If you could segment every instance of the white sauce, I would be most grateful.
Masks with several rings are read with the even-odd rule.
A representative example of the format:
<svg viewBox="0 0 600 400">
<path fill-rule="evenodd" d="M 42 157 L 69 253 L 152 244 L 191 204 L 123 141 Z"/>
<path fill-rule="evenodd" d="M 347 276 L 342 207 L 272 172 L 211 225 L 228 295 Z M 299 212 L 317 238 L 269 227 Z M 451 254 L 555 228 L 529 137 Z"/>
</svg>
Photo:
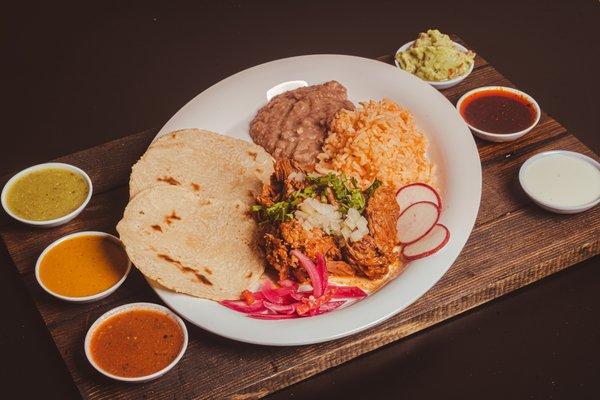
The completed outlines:
<svg viewBox="0 0 600 400">
<path fill-rule="evenodd" d="M 600 197 L 600 170 L 586 161 L 577 157 L 561 154 L 555 154 L 542 157 L 531 162 L 524 170 L 521 179 L 523 186 L 532 196 L 557 207 L 569 207 L 580 206 L 593 201 Z"/>
</svg>

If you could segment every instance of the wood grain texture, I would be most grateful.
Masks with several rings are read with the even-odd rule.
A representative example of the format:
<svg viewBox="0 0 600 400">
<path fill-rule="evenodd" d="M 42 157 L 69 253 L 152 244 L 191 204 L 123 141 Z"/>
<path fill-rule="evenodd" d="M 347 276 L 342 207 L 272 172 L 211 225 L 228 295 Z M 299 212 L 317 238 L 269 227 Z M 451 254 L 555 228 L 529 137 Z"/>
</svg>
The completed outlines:
<svg viewBox="0 0 600 400">
<path fill-rule="evenodd" d="M 190 342 L 187 352 L 175 369 L 161 379 L 142 385 L 126 385 L 108 380 L 93 371 L 85 359 L 82 344 L 87 329 L 95 319 L 110 308 L 133 301 L 160 301 L 135 269 L 120 289 L 108 298 L 95 303 L 79 305 L 60 302 L 48 296 L 36 284 L 33 269 L 38 254 L 50 242 L 71 231 L 87 229 L 113 231 L 127 200 L 127 183 L 131 165 L 139 158 L 156 133 L 150 130 L 61 158 L 85 169 L 90 175 L 96 189 L 92 200 L 81 216 L 69 224 L 53 230 L 37 230 L 11 223 L 0 227 L 3 239 L 83 397 L 94 399 L 140 398 L 218 398 L 249 399 L 258 398 L 397 340 L 568 267 L 600 252 L 600 207 L 575 216 L 564 216 L 548 213 L 531 204 L 519 188 L 516 178 L 518 169 L 524 160 L 537 152 L 553 149 L 575 150 L 599 159 L 556 121 L 544 114 L 540 123 L 532 132 L 518 141 L 501 144 L 477 142 L 483 168 L 483 190 L 481 206 L 476 225 L 462 253 L 447 273 L 431 290 L 409 307 L 383 324 L 353 336 L 332 342 L 300 347 L 272 347 L 248 345 L 215 336 L 189 324 Z M 479 86 L 511 83 L 478 55 L 474 72 L 462 83 L 443 92 L 453 102 L 466 91 Z M 379 59 L 390 63 L 393 57 L 387 56 Z"/>
</svg>

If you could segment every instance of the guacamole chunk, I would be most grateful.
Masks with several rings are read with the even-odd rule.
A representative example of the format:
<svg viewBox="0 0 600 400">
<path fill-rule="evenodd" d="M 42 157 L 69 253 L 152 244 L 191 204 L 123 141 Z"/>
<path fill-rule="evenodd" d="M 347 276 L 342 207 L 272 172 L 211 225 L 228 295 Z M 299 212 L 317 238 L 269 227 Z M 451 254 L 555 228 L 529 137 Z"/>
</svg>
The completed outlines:
<svg viewBox="0 0 600 400">
<path fill-rule="evenodd" d="M 475 53 L 470 51 L 465 53 L 459 50 L 454 46 L 454 42 L 446 35 L 437 30 L 428 30 L 426 33 L 422 32 L 411 46 L 405 51 L 397 52 L 396 59 L 401 68 L 427 81 L 443 81 L 455 78 L 465 74 L 469 69 L 474 61 Z"/>
</svg>

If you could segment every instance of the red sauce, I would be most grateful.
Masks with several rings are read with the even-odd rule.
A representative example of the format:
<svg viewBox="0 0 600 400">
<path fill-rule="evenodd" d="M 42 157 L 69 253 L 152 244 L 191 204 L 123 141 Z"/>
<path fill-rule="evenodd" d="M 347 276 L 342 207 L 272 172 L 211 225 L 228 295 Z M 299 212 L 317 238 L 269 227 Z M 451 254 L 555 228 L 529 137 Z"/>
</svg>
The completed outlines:
<svg viewBox="0 0 600 400">
<path fill-rule="evenodd" d="M 536 116 L 536 110 L 533 104 L 521 95 L 501 89 L 491 89 L 472 94 L 463 101 L 460 108 L 460 112 L 464 119 L 472 126 L 486 132 L 500 134 L 507 134 L 519 132 L 529 127 L 534 123 Z"/>
<path fill-rule="evenodd" d="M 95 331 L 91 340 L 91 353 L 96 363 L 104 370 L 114 375 L 125 377 L 134 377 L 145 376 L 160 371 L 171 363 L 178 355 L 183 345 L 184 339 L 184 334 L 178 322 L 163 312 L 144 309 L 134 309 L 126 312 L 119 313 L 105 320 Z"/>
</svg>

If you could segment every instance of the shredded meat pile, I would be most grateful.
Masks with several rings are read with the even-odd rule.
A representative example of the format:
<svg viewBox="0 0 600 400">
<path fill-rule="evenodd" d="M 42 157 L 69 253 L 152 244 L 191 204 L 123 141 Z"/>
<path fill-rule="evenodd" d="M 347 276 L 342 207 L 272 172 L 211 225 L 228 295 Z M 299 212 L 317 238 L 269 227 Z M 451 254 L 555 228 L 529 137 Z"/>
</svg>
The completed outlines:
<svg viewBox="0 0 600 400">
<path fill-rule="evenodd" d="M 361 240 L 355 243 L 347 243 L 343 250 L 345 258 L 351 263 L 359 267 L 364 275 L 371 279 L 375 279 L 385 275 L 388 271 L 388 267 L 393 261 L 394 256 L 392 252 L 395 242 L 396 231 L 395 222 L 399 213 L 399 207 L 395 199 L 395 192 L 388 186 L 382 186 L 376 190 L 369 199 L 366 208 L 366 215 L 370 233 Z"/>
<path fill-rule="evenodd" d="M 329 273 L 339 276 L 364 276 L 370 279 L 377 279 L 387 274 L 389 265 L 393 263 L 395 256 L 393 252 L 396 233 L 395 222 L 399 213 L 394 191 L 389 186 L 381 186 L 372 193 L 367 202 L 365 214 L 370 232 L 357 242 L 348 242 L 341 238 L 325 234 L 320 228 L 304 229 L 298 221 L 294 219 L 288 221 L 263 223 L 263 246 L 268 264 L 278 271 L 281 279 L 292 278 L 304 283 L 308 278 L 303 268 L 300 268 L 296 258 L 290 255 L 291 249 L 298 249 L 313 260 L 318 252 L 326 257 Z M 289 194 L 306 186 L 304 181 L 290 178 L 292 172 L 306 174 L 308 171 L 297 163 L 288 159 L 277 159 L 270 184 L 264 186 L 261 195 L 257 197 L 258 204 L 268 207 L 279 201 L 286 199 Z M 335 205 L 333 196 L 327 196 L 330 203 Z"/>
</svg>

